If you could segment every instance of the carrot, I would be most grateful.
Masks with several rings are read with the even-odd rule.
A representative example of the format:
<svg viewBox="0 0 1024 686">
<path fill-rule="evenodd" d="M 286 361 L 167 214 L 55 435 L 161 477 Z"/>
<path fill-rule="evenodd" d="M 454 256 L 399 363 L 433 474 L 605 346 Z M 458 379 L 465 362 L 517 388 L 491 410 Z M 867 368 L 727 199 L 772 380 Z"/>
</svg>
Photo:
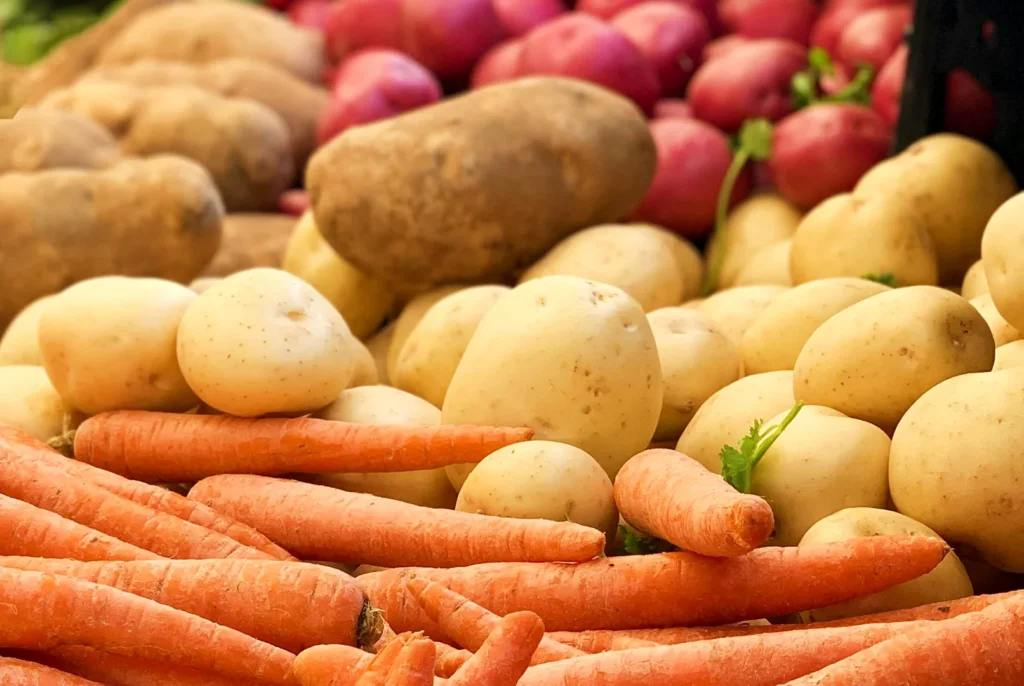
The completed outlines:
<svg viewBox="0 0 1024 686">
<path fill-rule="evenodd" d="M 157 555 L 62 517 L 54 513 L 15 499 L 0 495 L 0 553 L 52 558 L 69 558 L 86 561 L 99 560 L 133 560 L 160 559 Z"/>
<path fill-rule="evenodd" d="M 370 661 L 366 669 L 356 682 L 356 686 L 386 686 L 387 678 L 405 646 L 413 639 L 413 635 L 407 633 L 400 635 L 393 641 L 387 645 L 376 655 Z"/>
<path fill-rule="evenodd" d="M 544 636 L 544 624 L 538 616 L 529 612 L 516 612 L 502 618 L 478 652 L 463 665 L 449 681 L 449 686 L 515 686 L 528 667 L 534 652 Z"/>
<path fill-rule="evenodd" d="M 423 638 L 412 640 L 403 647 L 388 675 L 385 686 L 432 686 L 434 679 L 434 667 L 436 655 L 435 645 L 433 641 Z"/>
<path fill-rule="evenodd" d="M 925 574 L 943 560 L 949 549 L 941 540 L 928 537 L 873 537 L 799 548 L 762 548 L 737 558 L 709 558 L 685 552 L 607 558 L 572 566 L 552 564 L 487 564 L 447 570 L 420 568 L 397 569 L 357 577 L 371 601 L 397 631 L 414 626 L 438 637 L 439 629 L 409 597 L 401 581 L 415 575 L 440 583 L 500 615 L 521 610 L 535 611 L 551 630 L 621 629 L 728 623 L 807 610 L 874 593 Z"/>
<path fill-rule="evenodd" d="M 684 550 L 715 557 L 730 557 L 745 554 L 765 543 L 774 530 L 774 517 L 769 503 L 757 496 L 739 493 L 720 476 L 711 472 L 698 462 L 674 450 L 647 450 L 630 459 L 616 477 L 614 485 L 614 498 L 620 513 L 627 522 L 644 532 L 665 540 Z"/>
<path fill-rule="evenodd" d="M 323 566 L 293 562 L 234 560 L 167 560 L 136 562 L 85 562 L 8 557 L 0 559 L 0 567 L 63 575 L 119 589 L 198 616 L 245 633 L 261 641 L 295 652 L 324 642 L 368 646 L 378 639 L 382 623 L 378 613 L 372 611 L 361 588 L 344 573 Z"/>
<path fill-rule="evenodd" d="M 205 479 L 194 486 L 189 496 L 257 529 L 272 540 L 305 559 L 374 564 L 391 567 L 418 565 L 437 567 L 455 567 L 484 562 L 511 561 L 555 561 L 570 562 L 590 560 L 603 552 L 604 535 L 596 530 L 568 522 L 503 518 L 422 507 L 369 495 L 346 492 L 334 488 L 267 477 L 243 475 L 223 475 Z"/>
<path fill-rule="evenodd" d="M 237 686 L 237 680 L 207 671 L 201 671 L 164 662 L 142 660 L 115 655 L 83 646 L 66 646 L 35 654 L 41 662 L 64 671 L 111 686 Z"/>
<path fill-rule="evenodd" d="M 474 652 L 480 650 L 488 637 L 499 625 L 501 618 L 495 614 L 437 583 L 418 578 L 413 578 L 406 581 L 409 591 L 432 621 L 448 636 L 458 644 Z M 585 653 L 547 638 L 542 638 L 531 660 L 533 665 L 581 656 Z"/>
<path fill-rule="evenodd" d="M 349 646 L 339 645 L 320 645 L 302 651 L 295 659 L 294 672 L 301 686 L 353 686 L 366 670 L 374 656 Z"/>
<path fill-rule="evenodd" d="M 916 628 L 920 623 L 897 623 L 723 639 L 668 646 L 609 652 L 533 667 L 519 680 L 519 686 L 646 686 L 650 684 L 690 684 L 704 686 L 773 686 L 814 671 L 900 633 Z"/>
<path fill-rule="evenodd" d="M 468 659 L 472 657 L 473 653 L 464 649 L 457 649 L 439 642 L 435 644 L 436 652 L 435 673 L 438 677 L 447 678 L 452 676 Z"/>
<path fill-rule="evenodd" d="M 11 427 L 0 426 L 0 493 L 32 504 L 162 556 L 172 558 L 223 558 L 270 559 L 267 554 L 242 545 L 226 536 L 195 525 L 173 516 L 158 512 L 116 495 L 87 481 L 72 477 L 33 458 L 51 451 L 47 446 L 34 438 Z"/>
<path fill-rule="evenodd" d="M 63 576 L 0 568 L 0 647 L 28 650 L 46 650 L 65 645 L 83 645 L 130 657 L 163 661 L 247 680 L 260 680 L 272 684 L 289 685 L 295 683 L 291 670 L 294 658 L 292 654 L 210 621 L 113 588 Z"/>
<path fill-rule="evenodd" d="M 1015 686 L 1024 682 L 1024 595 L 1017 595 L 978 612 L 966 614 L 946 621 L 925 623 L 918 629 L 896 634 L 890 639 L 828 666 L 813 674 L 788 682 L 793 686 L 921 686 L 944 683 L 959 686 Z"/>
<path fill-rule="evenodd" d="M 102 684 L 60 671 L 54 668 L 18 659 L 7 657 L 0 657 L 0 682 L 5 686 L 102 686 Z"/>
<path fill-rule="evenodd" d="M 393 426 L 365 425 L 309 418 L 243 418 L 213 415 L 177 414 L 136 411 L 116 411 L 93 416 L 80 425 L 73 438 L 75 458 L 120 475 L 150 482 L 188 482 L 219 474 L 237 473 L 276 476 L 299 472 L 389 472 L 431 469 L 459 463 L 476 463 L 499 448 L 534 437 L 532 429 L 465 426 Z"/>
<path fill-rule="evenodd" d="M 655 647 L 662 644 L 653 641 L 636 638 L 626 635 L 622 632 L 606 630 L 592 630 L 579 632 L 554 632 L 547 634 L 548 638 L 576 648 L 586 653 L 591 654 L 612 651 L 650 647 Z"/>
</svg>

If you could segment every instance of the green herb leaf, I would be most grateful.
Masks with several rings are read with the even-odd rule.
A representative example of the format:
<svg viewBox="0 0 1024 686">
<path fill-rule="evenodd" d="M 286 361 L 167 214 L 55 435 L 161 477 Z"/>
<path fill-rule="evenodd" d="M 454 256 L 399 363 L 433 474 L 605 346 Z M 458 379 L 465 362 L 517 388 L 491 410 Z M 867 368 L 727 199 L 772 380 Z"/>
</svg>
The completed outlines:
<svg viewBox="0 0 1024 686">
<path fill-rule="evenodd" d="M 756 161 L 765 161 L 770 157 L 772 149 L 773 129 L 772 123 L 766 119 L 757 119 L 746 121 L 739 132 L 740 149 L 748 152 L 751 158 Z"/>
<path fill-rule="evenodd" d="M 636 533 L 627 527 L 620 525 L 618 530 L 624 539 L 624 548 L 627 553 L 631 555 L 641 555 L 654 554 L 668 552 L 675 550 L 674 546 L 667 542 L 653 537 L 644 537 Z"/>
<path fill-rule="evenodd" d="M 825 49 L 818 47 L 813 47 L 809 50 L 808 57 L 809 66 L 820 75 L 830 75 L 834 74 L 835 70 L 834 64 L 829 54 Z"/>
<path fill-rule="evenodd" d="M 875 73 L 872 67 L 865 65 L 859 68 L 851 82 L 839 91 L 822 99 L 823 102 L 860 104 L 869 106 L 871 102 L 871 89 L 874 79 Z"/>
<path fill-rule="evenodd" d="M 727 445 L 722 448 L 719 455 L 722 465 L 722 477 L 738 491 L 744 493 L 750 493 L 753 472 L 757 465 L 786 428 L 791 424 L 803 407 L 803 403 L 796 403 L 779 424 L 762 431 L 762 420 L 755 420 L 750 432 L 740 440 L 739 449 Z"/>
<path fill-rule="evenodd" d="M 896 279 L 892 273 L 886 273 L 878 275 L 870 273 L 860 277 L 866 280 L 873 281 L 893 288 L 897 287 Z"/>
</svg>

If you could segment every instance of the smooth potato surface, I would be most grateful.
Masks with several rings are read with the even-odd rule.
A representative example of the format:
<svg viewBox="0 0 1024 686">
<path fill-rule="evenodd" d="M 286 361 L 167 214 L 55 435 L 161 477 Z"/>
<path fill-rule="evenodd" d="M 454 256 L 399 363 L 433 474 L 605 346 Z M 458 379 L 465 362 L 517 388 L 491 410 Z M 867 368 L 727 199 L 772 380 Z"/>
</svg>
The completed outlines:
<svg viewBox="0 0 1024 686">
<path fill-rule="evenodd" d="M 1024 238 L 1024 193 L 1017 195 L 998 208 L 989 221 L 985 230 L 981 245 L 982 259 L 986 281 L 993 301 L 1002 316 L 1015 328 L 1024 329 L 1024 254 L 1021 249 Z"/>
<path fill-rule="evenodd" d="M 735 280 L 734 285 L 738 287 L 752 285 L 774 285 L 793 286 L 790 268 L 790 257 L 792 249 L 792 239 L 788 239 L 760 249 L 740 271 Z"/>
<path fill-rule="evenodd" d="M 773 285 L 759 285 L 732 288 L 717 292 L 702 301 L 697 307 L 698 311 L 712 319 L 736 344 L 740 345 L 747 330 L 760 316 L 775 299 L 788 290 L 786 287 Z"/>
<path fill-rule="evenodd" d="M 962 297 L 971 300 L 981 295 L 989 293 L 989 287 L 985 273 L 983 260 L 978 259 L 968 270 L 963 279 L 960 293 Z"/>
<path fill-rule="evenodd" d="M 739 204 L 729 213 L 726 225 L 725 241 L 721 246 L 714 240 L 709 247 L 708 254 L 709 262 L 718 258 L 720 250 L 724 249 L 725 253 L 719 277 L 719 288 L 727 288 L 738 285 L 740 274 L 753 262 L 755 257 L 764 249 L 792 238 L 804 214 L 799 209 L 780 196 L 772 193 L 762 193 L 754 196 Z"/>
<path fill-rule="evenodd" d="M 73 428 L 81 418 L 77 412 L 60 397 L 42 366 L 12 365 L 0 367 L 0 424 L 12 425 L 44 442 L 60 436 L 68 429 Z"/>
<path fill-rule="evenodd" d="M 0 366 L 7 365 L 42 365 L 42 356 L 39 349 L 38 334 L 38 325 L 47 304 L 54 296 L 44 296 L 28 305 L 16 315 L 7 328 L 0 336 Z"/>
<path fill-rule="evenodd" d="M 386 359 L 388 378 L 393 380 L 396 371 L 398 360 L 405 343 L 418 324 L 430 309 L 442 299 L 463 289 L 463 287 L 451 285 L 437 288 L 417 295 L 407 302 L 394 322 L 389 328 L 392 328 Z"/>
</svg>

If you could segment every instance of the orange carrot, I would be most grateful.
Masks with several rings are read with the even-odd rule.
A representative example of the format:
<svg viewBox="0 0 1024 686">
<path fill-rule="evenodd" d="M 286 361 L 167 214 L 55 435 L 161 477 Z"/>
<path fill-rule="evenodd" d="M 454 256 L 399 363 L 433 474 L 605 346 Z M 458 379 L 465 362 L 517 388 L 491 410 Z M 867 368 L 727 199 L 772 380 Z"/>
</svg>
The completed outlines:
<svg viewBox="0 0 1024 686">
<path fill-rule="evenodd" d="M 593 529 L 568 522 L 503 518 L 422 507 L 369 495 L 346 492 L 334 488 L 260 476 L 224 475 L 207 478 L 194 486 L 189 496 L 257 529 L 272 540 L 305 559 L 376 564 L 389 567 L 420 565 L 435 567 L 455 567 L 484 562 L 509 561 L 551 561 L 570 562 L 590 560 L 602 553 L 605 535 Z"/>
<path fill-rule="evenodd" d="M 405 647 L 413 638 L 412 634 L 405 633 L 400 635 L 393 641 L 387 645 L 371 659 L 365 671 L 356 682 L 356 686 L 386 686 L 387 678 L 393 666 L 397 663 L 399 655 Z"/>
<path fill-rule="evenodd" d="M 792 686 L 919 686 L 938 684 L 954 684 L 958 686 L 1015 686 L 1024 682 L 1024 596 L 1019 595 L 982 610 L 945 621 L 925 623 L 919 628 L 903 633 L 897 633 L 890 639 L 828 666 L 813 674 L 788 682 Z"/>
<path fill-rule="evenodd" d="M 288 652 L 207 620 L 113 588 L 63 576 L 0 568 L 0 647 L 27 650 L 46 650 L 66 645 L 83 645 L 130 657 L 171 662 L 184 666 L 248 680 L 256 679 L 272 684 L 290 685 L 296 683 L 291 671 L 295 656 Z"/>
<path fill-rule="evenodd" d="M 757 496 L 739 493 L 720 476 L 711 472 L 698 462 L 674 450 L 647 450 L 630 459 L 616 477 L 614 485 L 614 500 L 624 519 L 639 530 L 667 541 L 684 550 L 715 557 L 731 557 L 745 554 L 760 546 L 770 537 L 774 527 L 774 517 L 769 503 Z"/>
<path fill-rule="evenodd" d="M 350 646 L 339 645 L 320 645 L 302 651 L 295 660 L 294 671 L 301 686 L 354 686 L 366 670 L 374 656 Z"/>
<path fill-rule="evenodd" d="M 170 483 L 195 481 L 211 475 L 237 473 L 276 476 L 299 472 L 387 472 L 432 469 L 460 463 L 476 463 L 499 448 L 534 437 L 532 429 L 465 426 L 376 426 L 306 418 L 243 418 L 214 415 L 177 414 L 134 411 L 122 411 L 99 414 L 84 421 L 74 435 L 74 457 L 117 474 L 144 481 Z"/>
<path fill-rule="evenodd" d="M 434 679 L 434 667 L 436 655 L 435 645 L 433 641 L 423 638 L 412 640 L 403 647 L 389 673 L 386 682 L 386 686 L 432 686 Z"/>
<path fill-rule="evenodd" d="M 475 652 L 481 649 L 487 638 L 499 626 L 501 618 L 493 613 L 439 584 L 418 578 L 413 578 L 406 581 L 409 590 L 426 614 L 444 633 L 461 646 Z M 581 656 L 585 653 L 547 638 L 542 638 L 531 660 L 533 665 Z"/>
<path fill-rule="evenodd" d="M 590 654 L 594 654 L 603 652 L 651 647 L 662 645 L 654 641 L 631 637 L 622 632 L 607 630 L 593 630 L 578 632 L 551 632 L 546 637 Z"/>
<path fill-rule="evenodd" d="M 5 686 L 103 686 L 96 682 L 63 672 L 54 668 L 23 660 L 7 657 L 0 657 L 0 682 Z"/>
<path fill-rule="evenodd" d="M 516 612 L 502 618 L 479 651 L 463 665 L 449 681 L 449 686 L 515 686 L 528 667 L 533 654 L 544 635 L 544 624 L 538 616 L 529 612 Z"/>
<path fill-rule="evenodd" d="M 211 672 L 181 667 L 165 662 L 149 661 L 115 655 L 84 646 L 66 646 L 35 655 L 41 662 L 69 673 L 99 682 L 108 686 L 237 686 L 238 680 Z"/>
<path fill-rule="evenodd" d="M 649 648 L 608 652 L 531 668 L 519 682 L 519 686 L 645 686 L 652 684 L 698 684 L 702 686 L 774 686 L 796 677 L 805 675 L 900 633 L 916 628 L 921 623 L 897 623 L 723 639 Z"/>
<path fill-rule="evenodd" d="M 15 499 L 0 495 L 0 553 L 52 558 L 68 558 L 87 561 L 96 560 L 133 560 L 160 559 L 158 555 L 129 544 L 53 513 Z"/>
<path fill-rule="evenodd" d="M 928 537 L 873 537 L 799 548 L 762 548 L 737 558 L 709 558 L 685 552 L 607 558 L 576 565 L 514 563 L 481 565 L 445 570 L 422 568 L 396 569 L 357 577 L 373 605 L 382 610 L 388 623 L 398 631 L 411 626 L 440 637 L 439 629 L 409 597 L 402 580 L 416 575 L 440 583 L 500 615 L 525 609 L 538 613 L 550 630 L 620 629 L 728 623 L 807 610 L 874 593 L 918 577 L 934 568 L 950 550 L 941 540 Z"/>
<path fill-rule="evenodd" d="M 136 562 L 81 562 L 23 557 L 0 557 L 0 567 L 57 574 L 116 588 L 198 616 L 245 633 L 261 641 L 295 652 L 324 642 L 364 646 L 372 645 L 379 635 L 382 623 L 378 613 L 371 611 L 361 588 L 344 573 L 324 566 L 292 562 L 236 560 L 167 560 Z"/>
<path fill-rule="evenodd" d="M 156 511 L 115 495 L 87 481 L 72 477 L 32 457 L 50 452 L 48 447 L 34 438 L 11 427 L 0 426 L 0 493 L 24 501 L 165 557 L 190 559 L 217 558 L 271 559 L 267 554 L 240 544 L 228 537 L 172 516 Z"/>
<path fill-rule="evenodd" d="M 447 645 L 448 644 L 437 642 L 435 646 L 437 653 L 435 663 L 435 673 L 438 677 L 447 678 L 452 676 L 468 659 L 472 657 L 473 653 L 464 649 L 457 649 Z"/>
</svg>

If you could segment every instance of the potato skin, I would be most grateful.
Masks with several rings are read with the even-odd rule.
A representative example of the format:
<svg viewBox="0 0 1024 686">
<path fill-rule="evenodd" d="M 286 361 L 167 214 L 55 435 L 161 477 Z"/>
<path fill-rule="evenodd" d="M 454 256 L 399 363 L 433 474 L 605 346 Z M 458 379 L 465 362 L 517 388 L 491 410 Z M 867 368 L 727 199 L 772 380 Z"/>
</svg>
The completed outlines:
<svg viewBox="0 0 1024 686">
<path fill-rule="evenodd" d="M 0 330 L 24 306 L 42 296 L 52 294 L 77 281 L 104 274 L 151 276 L 187 283 L 200 273 L 218 249 L 224 208 L 209 175 L 197 164 L 177 156 L 161 156 L 143 160 L 126 160 L 104 171 L 58 169 L 28 174 L 15 173 L 0 175 L 0 271 L 4 276 L 4 286 L 0 291 Z"/>
<path fill-rule="evenodd" d="M 577 229 L 617 220 L 634 210 L 653 179 L 657 159 L 654 144 L 643 116 L 632 103 L 597 86 L 565 78 L 527 78 L 486 88 L 393 119 L 354 128 L 319 150 L 309 162 L 307 181 L 317 221 L 326 239 L 341 255 L 366 272 L 392 281 L 424 284 L 501 280 L 537 259 L 557 241 Z"/>
<path fill-rule="evenodd" d="M 772 193 L 760 193 L 740 203 L 728 214 L 724 246 L 726 251 L 719 276 L 719 288 L 727 288 L 735 285 L 742 271 L 761 250 L 791 238 L 803 216 L 799 209 L 780 196 Z M 721 247 L 716 240 L 711 240 L 708 247 L 708 261 L 714 261 Z"/>
<path fill-rule="evenodd" d="M 987 280 L 983 260 L 978 260 L 967 271 L 962 282 L 960 293 L 965 299 L 972 300 L 977 297 L 990 292 L 989 286 Z"/>
<path fill-rule="evenodd" d="M 61 398 L 41 366 L 13 365 L 0 367 L 0 425 L 9 424 L 45 442 L 61 435 L 69 428 L 73 428 L 83 417 Z"/>
<path fill-rule="evenodd" d="M 1021 243 L 1024 238 L 1024 227 L 1021 222 L 1024 215 L 1024 193 L 1020 193 L 999 207 L 989 220 L 984 233 L 981 246 L 984 275 L 993 301 L 1004 318 L 1014 327 L 1024 330 L 1024 256 L 1021 251 Z"/>
<path fill-rule="evenodd" d="M 203 272 L 203 276 L 212 277 L 222 277 L 254 267 L 279 267 L 288 241 L 297 222 L 295 218 L 287 215 L 273 214 L 227 214 L 223 224 L 223 235 L 220 249 L 210 264 Z"/>
<path fill-rule="evenodd" d="M 45 296 L 29 304 L 16 314 L 7 328 L 0 335 L 0 366 L 11 365 L 23 365 L 42 366 L 42 359 L 38 341 L 38 330 L 39 322 L 48 303 L 52 300 L 53 296 Z"/>
<path fill-rule="evenodd" d="M 789 290 L 787 287 L 774 285 L 756 285 L 732 288 L 717 292 L 700 302 L 696 307 L 700 312 L 715 322 L 722 331 L 732 339 L 737 346 L 741 345 L 745 333 L 775 299 Z"/>
<path fill-rule="evenodd" d="M 98 169 L 107 167 L 121 159 L 121 151 L 115 138 L 104 128 L 89 118 L 71 113 L 35 108 L 23 108 L 17 112 L 13 118 L 0 124 L 0 174 L 14 171 L 29 172 L 57 168 Z"/>
</svg>

